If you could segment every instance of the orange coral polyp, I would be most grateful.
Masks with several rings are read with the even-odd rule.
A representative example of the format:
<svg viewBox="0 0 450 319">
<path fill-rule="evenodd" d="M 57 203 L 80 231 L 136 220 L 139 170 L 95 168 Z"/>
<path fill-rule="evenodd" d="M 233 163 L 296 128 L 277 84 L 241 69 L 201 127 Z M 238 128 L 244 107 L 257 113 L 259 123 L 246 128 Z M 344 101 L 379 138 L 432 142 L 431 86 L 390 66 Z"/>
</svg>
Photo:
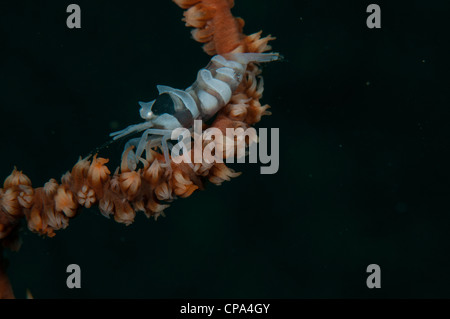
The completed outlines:
<svg viewBox="0 0 450 319">
<path fill-rule="evenodd" d="M 32 204 L 33 204 L 34 192 L 33 188 L 29 186 L 20 185 L 19 188 L 21 190 L 18 197 L 18 201 L 21 206 L 27 209 L 31 208 Z"/>
<path fill-rule="evenodd" d="M 36 207 L 33 207 L 31 210 L 30 217 L 29 215 L 28 222 L 28 227 L 31 231 L 40 232 L 42 229 L 42 225 L 41 210 Z"/>
<path fill-rule="evenodd" d="M 122 223 L 128 226 L 133 223 L 136 213 L 127 201 L 117 200 L 114 203 L 115 209 L 114 218 L 117 222 Z"/>
<path fill-rule="evenodd" d="M 77 204 L 73 198 L 73 194 L 67 190 L 62 187 L 59 187 L 57 191 L 56 195 L 54 199 L 55 203 L 55 207 L 57 211 L 62 211 L 67 217 L 71 218 L 75 216 L 77 208 Z"/>
<path fill-rule="evenodd" d="M 133 199 L 137 194 L 140 189 L 141 185 L 141 178 L 140 171 L 136 172 L 137 171 L 132 171 L 130 172 L 126 172 L 121 174 L 119 179 L 120 183 L 121 190 L 125 193 L 126 193 L 129 199 Z"/>
<path fill-rule="evenodd" d="M 101 158 L 97 158 L 97 155 L 95 155 L 91 164 L 88 170 L 88 174 L 89 180 L 92 185 L 96 187 L 100 186 L 107 181 L 108 177 L 109 179 L 110 172 L 108 168 L 105 164 L 109 163 L 109 159 Z"/>
<path fill-rule="evenodd" d="M 83 185 L 81 189 L 77 192 L 78 202 L 79 204 L 85 206 L 83 207 L 90 208 L 96 201 L 96 199 L 94 190 L 90 188 L 86 185 Z"/>
<path fill-rule="evenodd" d="M 186 26 L 191 27 L 198 28 L 202 28 L 206 25 L 207 21 L 213 18 L 213 12 L 207 8 L 204 4 L 200 3 L 196 4 L 198 5 L 193 6 L 186 11 L 184 15 L 185 17 Z"/>
<path fill-rule="evenodd" d="M 155 185 L 159 180 L 163 173 L 163 169 L 160 164 L 158 160 L 159 159 L 155 159 L 147 169 L 144 168 L 144 172 L 143 175 L 144 179 L 150 183 L 150 184 Z"/>
<path fill-rule="evenodd" d="M 163 182 L 157 186 L 155 190 L 155 193 L 157 198 L 162 201 L 171 201 L 173 198 L 172 194 L 171 189 L 168 183 L 164 182 Z"/>
<path fill-rule="evenodd" d="M 21 212 L 20 205 L 17 199 L 19 193 L 15 190 L 11 188 L 7 188 L 3 193 L 1 197 L 1 201 L 0 201 L 3 211 L 4 211 L 11 216 L 19 216 Z"/>
<path fill-rule="evenodd" d="M 14 169 L 10 176 L 7 177 L 4 182 L 4 189 L 20 185 L 32 186 L 31 181 L 26 175 L 21 172 L 23 171 L 18 171 L 15 167 Z"/>
<path fill-rule="evenodd" d="M 46 195 L 50 197 L 57 193 L 58 188 L 58 184 L 56 180 L 55 179 L 51 179 L 44 185 L 43 189 Z"/>
</svg>

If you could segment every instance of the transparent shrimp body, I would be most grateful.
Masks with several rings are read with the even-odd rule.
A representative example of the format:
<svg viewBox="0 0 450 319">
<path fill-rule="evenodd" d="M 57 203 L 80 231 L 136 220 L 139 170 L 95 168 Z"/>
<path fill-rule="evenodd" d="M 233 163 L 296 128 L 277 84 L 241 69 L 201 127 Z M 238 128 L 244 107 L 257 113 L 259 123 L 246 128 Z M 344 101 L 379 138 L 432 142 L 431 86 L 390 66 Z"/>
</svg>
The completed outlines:
<svg viewBox="0 0 450 319">
<path fill-rule="evenodd" d="M 222 108 L 229 103 L 233 94 L 243 79 L 248 63 L 253 62 L 268 62 L 278 60 L 280 56 L 276 53 L 233 53 L 224 55 L 217 55 L 212 58 L 209 64 L 198 72 L 196 81 L 186 90 L 182 90 L 160 85 L 156 86 L 160 95 L 155 100 L 148 102 L 140 102 L 140 115 L 144 122 L 130 126 L 120 131 L 109 134 L 115 140 L 139 132 L 143 132 L 141 137 L 130 139 L 125 146 L 125 151 L 131 146 L 136 146 L 136 152 L 128 152 L 128 164 L 129 168 L 135 168 L 145 149 L 157 146 L 161 148 L 164 154 L 166 164 L 170 162 L 169 151 L 171 135 L 174 129 L 182 127 L 190 129 L 193 125 L 194 121 L 199 119 L 206 120 L 210 119 Z"/>
</svg>

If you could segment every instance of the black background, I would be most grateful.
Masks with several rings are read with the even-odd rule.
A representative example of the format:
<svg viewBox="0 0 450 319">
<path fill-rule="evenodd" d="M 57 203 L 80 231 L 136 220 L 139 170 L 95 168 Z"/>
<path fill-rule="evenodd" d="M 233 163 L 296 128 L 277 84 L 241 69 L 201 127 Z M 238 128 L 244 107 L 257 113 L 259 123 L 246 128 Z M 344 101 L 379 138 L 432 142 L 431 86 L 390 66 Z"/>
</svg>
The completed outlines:
<svg viewBox="0 0 450 319">
<path fill-rule="evenodd" d="M 207 190 L 174 202 L 166 212 L 167 217 L 154 222 L 140 214 L 129 228 L 104 218 L 96 208 L 85 210 L 53 239 L 41 238 L 25 229 L 22 233 L 23 245 L 19 253 L 9 253 L 9 274 L 17 297 L 24 298 L 27 287 L 36 298 L 415 298 L 450 297 L 449 210 L 450 179 L 448 150 L 449 146 L 448 65 L 446 21 L 449 5 L 444 1 L 378 1 L 382 11 L 382 29 L 367 29 L 366 22 L 368 1 L 341 1 L 237 0 L 233 13 L 246 19 L 246 34 L 261 30 L 277 37 L 272 49 L 285 55 L 285 61 L 264 67 L 265 93 L 262 102 L 271 104 L 273 116 L 263 118 L 257 127 L 280 128 L 280 169 L 276 175 L 260 175 L 257 163 L 234 166 L 245 174 L 221 186 L 209 185 Z M 154 99 L 158 83 L 184 89 L 195 80 L 196 72 L 210 60 L 181 21 L 182 10 L 170 1 L 77 1 L 82 11 L 82 29 L 73 31 L 66 27 L 68 1 L 7 1 L 0 2 L 0 176 L 6 177 L 15 165 L 32 179 L 34 187 L 42 185 L 51 177 L 58 178 L 81 157 L 108 140 L 108 133 L 139 121 L 137 101 Z M 82 267 L 82 289 L 70 290 L 66 287 L 66 267 L 73 262 Z M 371 290 L 366 287 L 366 267 L 374 262 L 382 269 L 382 288 Z M 118 145 L 111 162 L 118 162 L 122 147 Z"/>
</svg>

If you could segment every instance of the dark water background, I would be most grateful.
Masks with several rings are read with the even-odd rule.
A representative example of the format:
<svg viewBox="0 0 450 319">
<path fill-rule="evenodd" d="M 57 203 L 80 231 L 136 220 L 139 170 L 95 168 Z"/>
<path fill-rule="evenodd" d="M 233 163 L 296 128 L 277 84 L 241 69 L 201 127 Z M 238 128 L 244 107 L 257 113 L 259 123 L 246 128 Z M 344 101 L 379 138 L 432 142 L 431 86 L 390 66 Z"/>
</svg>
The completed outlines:
<svg viewBox="0 0 450 319">
<path fill-rule="evenodd" d="M 440 79 L 448 75 L 448 55 L 442 50 L 449 38 L 444 29 L 449 6 L 447 1 L 377 1 L 382 10 L 382 29 L 373 31 L 366 27 L 368 1 L 237 1 L 233 13 L 246 19 L 245 33 L 260 31 L 277 36 L 272 48 L 287 57 L 283 63 L 274 63 L 264 68 L 265 92 L 262 102 L 271 104 L 273 116 L 263 118 L 258 127 L 281 128 L 280 169 L 276 175 L 259 175 L 259 164 L 236 166 L 244 175 L 221 186 L 209 185 L 207 190 L 177 201 L 166 211 L 167 217 L 154 222 L 140 214 L 129 228 L 102 217 L 97 209 L 86 209 L 53 239 L 43 238 L 24 230 L 20 253 L 8 253 L 10 277 L 17 297 L 24 297 L 28 287 L 36 298 L 216 298 L 221 297 L 246 298 L 450 297 L 450 220 L 449 203 L 450 185 L 449 156 L 450 117 L 448 84 Z M 37 187 L 52 177 L 58 178 L 82 156 L 108 140 L 108 132 L 139 121 L 137 101 L 154 99 L 157 83 L 184 89 L 195 80 L 196 72 L 210 60 L 180 20 L 183 11 L 170 1 L 76 1 L 82 8 L 82 30 L 69 30 L 65 23 L 69 1 L 5 1 L 0 3 L 0 177 L 5 178 L 15 165 L 29 176 Z M 70 290 L 66 287 L 66 266 L 74 262 L 82 266 L 82 289 Z M 382 267 L 382 289 L 371 290 L 366 287 L 366 267 L 374 262 Z M 112 158 L 119 160 L 121 150 L 118 146 Z"/>
</svg>

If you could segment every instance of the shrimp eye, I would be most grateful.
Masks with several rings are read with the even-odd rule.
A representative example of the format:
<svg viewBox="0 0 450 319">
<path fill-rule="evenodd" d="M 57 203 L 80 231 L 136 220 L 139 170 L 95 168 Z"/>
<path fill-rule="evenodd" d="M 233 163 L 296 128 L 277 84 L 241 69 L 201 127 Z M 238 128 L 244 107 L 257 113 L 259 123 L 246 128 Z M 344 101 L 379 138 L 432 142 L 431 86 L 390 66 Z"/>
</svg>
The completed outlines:
<svg viewBox="0 0 450 319">
<path fill-rule="evenodd" d="M 152 107 L 152 113 L 156 115 L 160 115 L 165 113 L 173 115 L 175 112 L 174 102 L 171 96 L 167 93 L 163 93 L 156 99 Z"/>
</svg>

